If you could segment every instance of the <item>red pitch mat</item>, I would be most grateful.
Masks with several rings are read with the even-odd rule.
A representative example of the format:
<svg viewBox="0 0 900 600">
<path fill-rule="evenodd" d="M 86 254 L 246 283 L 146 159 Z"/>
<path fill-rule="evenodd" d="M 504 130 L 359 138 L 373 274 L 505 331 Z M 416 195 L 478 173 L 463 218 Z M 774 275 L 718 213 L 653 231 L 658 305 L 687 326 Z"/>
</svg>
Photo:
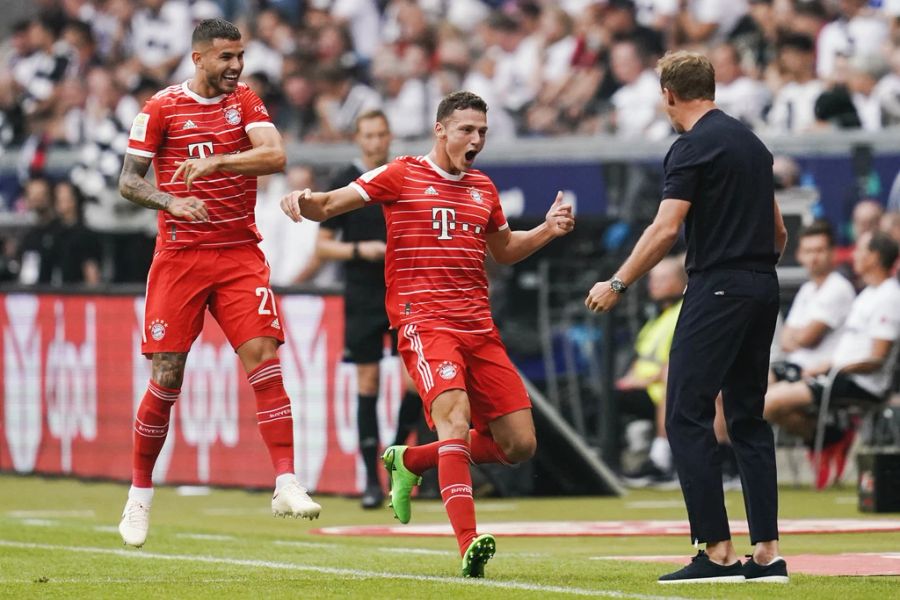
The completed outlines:
<svg viewBox="0 0 900 600">
<path fill-rule="evenodd" d="M 503 536 L 540 537 L 563 537 L 586 536 L 616 537 L 625 536 L 690 536 L 688 521 L 545 521 L 541 522 L 503 522 L 479 524 L 479 529 Z M 788 519 L 778 522 L 781 534 L 861 533 L 870 532 L 900 532 L 900 520 L 862 519 Z M 363 536 L 452 536 L 453 532 L 449 524 L 421 524 L 417 525 L 324 527 L 312 531 L 324 535 Z M 748 534 L 747 523 L 743 521 L 730 521 L 730 527 L 733 534 Z"/>
<path fill-rule="evenodd" d="M 900 576 L 900 553 L 847 553 L 834 555 L 822 555 L 804 554 L 785 557 L 788 564 L 789 573 L 799 573 L 811 575 L 838 576 L 872 576 L 876 575 L 891 576 Z M 592 557 L 592 560 L 623 560 L 645 562 L 654 562 L 680 564 L 687 564 L 688 558 L 684 556 L 660 555 L 658 556 L 614 556 Z"/>
</svg>

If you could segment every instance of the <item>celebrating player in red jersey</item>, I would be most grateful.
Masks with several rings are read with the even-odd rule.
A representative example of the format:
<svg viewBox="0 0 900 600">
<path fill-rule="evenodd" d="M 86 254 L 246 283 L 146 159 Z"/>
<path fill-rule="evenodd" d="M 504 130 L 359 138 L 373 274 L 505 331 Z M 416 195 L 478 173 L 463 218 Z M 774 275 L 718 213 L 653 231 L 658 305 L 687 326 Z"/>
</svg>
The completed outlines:
<svg viewBox="0 0 900 600">
<path fill-rule="evenodd" d="M 192 33 L 192 56 L 197 72 L 192 80 L 164 89 L 151 98 L 134 121 L 119 184 L 120 193 L 131 202 L 159 211 L 159 233 L 147 284 L 142 352 L 152 360 L 152 376 L 135 418 L 132 485 L 119 528 L 124 543 L 139 547 L 146 541 L 153 492 L 151 474 L 167 433 L 171 409 L 180 392 L 187 353 L 201 331 L 207 306 L 237 353 L 256 395 L 260 433 L 269 451 L 276 474 L 276 489 L 272 504 L 273 514 L 317 518 L 320 508 L 299 484 L 294 473 L 292 411 L 283 384 L 277 349 L 284 340 L 269 279 L 269 268 L 257 244 L 261 238 L 255 224 L 256 176 L 282 171 L 285 163 L 284 145 L 261 100 L 238 79 L 243 67 L 243 47 L 237 27 L 220 19 L 203 20 Z M 153 161 L 157 188 L 144 178 Z"/>
<path fill-rule="evenodd" d="M 386 306 L 392 327 L 399 329 L 399 350 L 425 404 L 427 416 L 439 435 L 436 443 L 415 447 L 391 446 L 384 452 L 384 462 L 390 474 L 392 509 L 402 524 L 410 521 L 410 493 L 424 471 L 437 466 L 442 497 L 462 555 L 462 574 L 466 577 L 483 577 L 485 563 L 494 555 L 495 539 L 489 534 L 477 535 L 469 462 L 514 464 L 532 457 L 536 444 L 530 400 L 491 319 L 484 263 L 487 248 L 498 263 L 516 263 L 574 227 L 572 207 L 563 203 L 560 191 L 543 224 L 529 231 L 509 231 L 496 188 L 487 176 L 470 168 L 485 142 L 487 104 L 470 92 L 456 92 L 444 98 L 438 107 L 434 148 L 426 157 L 402 157 L 366 173 L 346 187 L 324 193 L 297 190 L 282 199 L 282 210 L 296 222 L 305 217 L 318 221 L 373 203 L 383 204 L 388 235 L 385 263 Z"/>
</svg>

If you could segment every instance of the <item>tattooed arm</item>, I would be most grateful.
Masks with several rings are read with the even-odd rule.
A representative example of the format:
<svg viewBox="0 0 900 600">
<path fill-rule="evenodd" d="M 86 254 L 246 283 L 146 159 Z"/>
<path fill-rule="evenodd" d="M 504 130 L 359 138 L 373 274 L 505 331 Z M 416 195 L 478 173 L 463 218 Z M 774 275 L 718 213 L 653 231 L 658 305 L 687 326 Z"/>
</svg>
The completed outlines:
<svg viewBox="0 0 900 600">
<path fill-rule="evenodd" d="M 161 191 L 147 181 L 145 177 L 151 163 L 152 159 L 126 153 L 122 170 L 119 180 L 119 191 L 122 196 L 137 205 L 156 210 L 165 210 L 174 216 L 183 218 L 189 221 L 208 221 L 209 217 L 203 201 L 193 197 L 176 197 Z"/>
</svg>

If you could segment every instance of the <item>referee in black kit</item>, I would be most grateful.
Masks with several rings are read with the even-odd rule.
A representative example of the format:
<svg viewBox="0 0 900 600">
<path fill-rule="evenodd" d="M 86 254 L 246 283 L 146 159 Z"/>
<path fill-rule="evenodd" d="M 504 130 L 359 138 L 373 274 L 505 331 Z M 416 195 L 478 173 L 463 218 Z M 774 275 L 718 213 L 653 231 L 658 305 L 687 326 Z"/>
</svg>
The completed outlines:
<svg viewBox="0 0 900 600">
<path fill-rule="evenodd" d="M 788 581 L 787 567 L 778 550 L 776 466 L 772 430 L 762 418 L 770 348 L 779 306 L 779 285 L 774 267 L 788 237 L 774 195 L 771 153 L 745 125 L 716 108 L 713 66 L 703 55 L 681 51 L 663 56 L 658 65 L 664 107 L 679 136 L 666 155 L 663 198 L 656 218 L 639 239 L 631 255 L 610 280 L 594 284 L 585 303 L 594 312 L 610 311 L 630 286 L 658 262 L 672 247 L 684 221 L 689 279 L 670 354 L 667 388 L 666 428 L 686 504 L 694 545 L 707 544 L 685 568 L 659 578 L 660 583 Z M 716 396 L 721 389 L 728 428 L 739 467 L 753 550 L 753 557 L 742 565 L 733 547 L 724 502 L 721 462 L 713 429 Z"/>
<path fill-rule="evenodd" d="M 379 436 L 376 406 L 379 393 L 379 364 L 385 350 L 385 335 L 390 333 L 392 348 L 396 348 L 396 331 L 391 331 L 385 309 L 384 257 L 386 246 L 386 227 L 381 206 L 373 205 L 360 210 L 349 212 L 321 223 L 316 245 L 317 258 L 345 261 L 345 346 L 344 361 L 356 363 L 358 394 L 357 419 L 359 448 L 366 472 L 366 485 L 361 501 L 363 509 L 381 507 L 385 495 L 379 481 Z M 368 171 L 386 164 L 392 138 L 386 115 L 378 109 L 360 114 L 356 121 L 355 141 L 363 155 L 337 174 L 329 189 L 343 187 Z M 412 382 L 403 368 L 405 392 L 398 417 L 398 427 L 394 444 L 403 444 L 419 420 L 422 405 Z"/>
</svg>

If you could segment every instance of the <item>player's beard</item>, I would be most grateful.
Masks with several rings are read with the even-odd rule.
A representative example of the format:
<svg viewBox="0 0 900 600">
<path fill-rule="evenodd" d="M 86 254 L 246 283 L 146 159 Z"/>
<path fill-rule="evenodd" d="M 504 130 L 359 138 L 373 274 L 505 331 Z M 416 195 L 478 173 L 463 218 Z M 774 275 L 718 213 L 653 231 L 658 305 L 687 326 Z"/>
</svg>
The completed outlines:
<svg viewBox="0 0 900 600">
<path fill-rule="evenodd" d="M 230 72 L 226 70 L 221 72 L 216 75 L 207 77 L 207 82 L 211 88 L 215 90 L 218 95 L 233 93 L 236 89 L 240 74 L 240 72 L 237 73 L 237 77 L 233 80 L 226 79 L 225 75 Z"/>
</svg>

